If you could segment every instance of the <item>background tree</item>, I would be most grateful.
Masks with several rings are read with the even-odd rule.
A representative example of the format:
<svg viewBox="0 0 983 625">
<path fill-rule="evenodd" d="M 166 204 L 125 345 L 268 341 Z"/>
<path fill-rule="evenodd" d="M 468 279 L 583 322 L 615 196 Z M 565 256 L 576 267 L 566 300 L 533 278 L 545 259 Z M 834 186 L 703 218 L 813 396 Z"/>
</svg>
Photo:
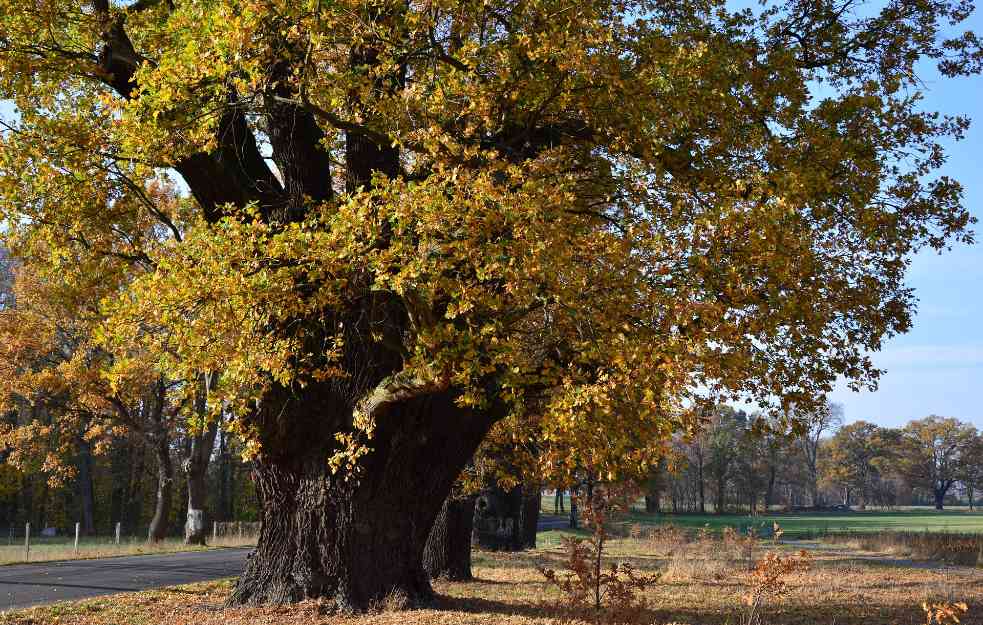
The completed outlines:
<svg viewBox="0 0 983 625">
<path fill-rule="evenodd" d="M 660 513 L 662 509 L 661 503 L 662 497 L 667 485 L 667 474 L 669 470 L 665 459 L 660 459 L 655 465 L 649 473 L 648 477 L 644 484 L 645 498 L 645 506 L 646 512 L 655 513 Z"/>
<path fill-rule="evenodd" d="M 767 513 L 772 496 L 768 494 L 769 489 L 773 489 L 777 471 L 772 462 L 777 460 L 777 451 L 769 457 L 769 445 L 775 434 L 764 429 L 768 427 L 757 417 L 750 415 L 745 417 L 743 426 L 740 430 L 735 451 L 735 463 L 734 474 L 736 502 L 740 505 L 746 504 L 748 513 L 754 515 L 758 514 L 760 498 L 765 495 L 765 512 Z"/>
<path fill-rule="evenodd" d="M 850 505 L 849 493 L 855 493 L 863 505 L 871 500 L 875 484 L 879 476 L 879 468 L 889 456 L 881 430 L 878 426 L 864 421 L 859 421 L 841 427 L 833 436 L 825 448 L 825 457 L 819 461 L 827 480 L 837 484 L 845 493 L 843 504 Z"/>
<path fill-rule="evenodd" d="M 764 509 L 766 513 L 770 511 L 776 501 L 780 475 L 788 476 L 790 472 L 789 467 L 790 448 L 794 445 L 793 440 L 784 434 L 781 422 L 776 419 L 772 418 L 767 420 L 766 426 L 762 438 L 762 461 L 765 486 L 764 497 Z"/>
<path fill-rule="evenodd" d="M 39 419 L 28 419 L 4 432 L 3 443 L 14 451 L 7 462 L 22 463 L 21 450 L 30 454 L 31 446 L 43 439 L 56 445 L 47 448 L 42 470 L 55 485 L 71 478 L 79 492 L 81 526 L 89 533 L 94 532 L 93 453 L 106 451 L 126 430 L 137 435 L 150 450 L 157 469 L 156 507 L 148 532 L 149 540 L 158 541 L 168 535 L 174 488 L 173 446 L 182 411 L 191 405 L 180 381 L 167 380 L 148 360 L 148 355 L 134 350 L 111 353 L 98 344 L 99 327 L 104 318 L 99 302 L 117 292 L 138 272 L 150 270 L 149 260 L 133 248 L 121 248 L 104 241 L 76 242 L 56 256 L 46 246 L 21 248 L 14 286 L 14 306 L 0 312 L 0 335 L 5 341 L 2 354 L 5 383 L 0 389 L 0 397 L 9 407 L 24 402 L 39 409 Z M 166 187 L 146 189 L 147 198 L 156 193 L 161 210 L 176 206 Z M 147 220 L 120 224 L 147 239 L 155 238 Z M 117 198 L 112 211 L 124 213 L 127 202 L 138 201 L 131 196 Z M 204 494 L 203 482 L 190 489 L 201 507 Z M 211 453 L 212 439 L 194 453 L 207 460 Z M 197 542 L 203 542 L 203 527 L 199 527 Z M 103 375 L 108 368 L 115 367 L 115 375 Z"/>
<path fill-rule="evenodd" d="M 468 581 L 473 579 L 471 564 L 472 536 L 477 495 L 473 493 L 461 492 L 462 487 L 456 487 L 447 497 L 433 525 L 424 550 L 423 566 L 430 579 L 443 578 L 454 581 Z"/>
<path fill-rule="evenodd" d="M 705 446 L 705 442 L 703 437 L 698 437 L 685 447 L 689 451 L 688 463 L 692 470 L 692 478 L 696 485 L 700 514 L 706 514 L 706 470 L 707 462 Z"/>
<path fill-rule="evenodd" d="M 219 420 L 208 416 L 207 395 L 215 380 L 216 374 L 202 374 L 195 382 L 196 387 L 193 398 L 193 418 L 186 434 L 182 465 L 187 481 L 187 512 L 185 524 L 185 543 L 205 545 L 206 540 L 205 512 L 207 497 L 207 470 L 215 448 L 215 443 L 219 426 Z"/>
<path fill-rule="evenodd" d="M 960 470 L 959 480 L 962 484 L 966 493 L 970 510 L 974 510 L 974 497 L 983 483 L 983 435 L 974 429 L 972 439 L 968 441 L 964 450 Z"/>
<path fill-rule="evenodd" d="M 832 434 L 842 423 L 842 405 L 827 403 L 813 410 L 803 411 L 800 416 L 802 421 L 807 426 L 797 440 L 804 460 L 807 473 L 811 505 L 817 508 L 822 506 L 819 487 L 820 472 L 819 467 L 820 449 L 824 434 Z"/>
<path fill-rule="evenodd" d="M 432 595 L 421 561 L 429 529 L 457 476 L 497 420 L 522 421 L 536 404 L 545 442 L 579 432 L 598 453 L 635 461 L 634 449 L 694 429 L 689 405 L 705 399 L 751 399 L 776 412 L 807 408 L 843 374 L 857 386 L 873 384 L 879 374 L 865 355 L 910 325 L 911 293 L 903 284 L 906 259 L 918 249 L 968 238 L 958 183 L 931 174 L 943 161 L 939 140 L 960 135 L 967 122 L 918 110 L 918 61 L 935 60 L 946 77 L 980 71 L 975 37 L 944 39 L 939 30 L 966 18 L 965 4 L 941 1 L 851 9 L 852 3 L 791 1 L 758 14 L 683 1 L 668 4 L 497 0 L 438 2 L 137 2 L 54 0 L 44 9 L 0 0 L 0 97 L 17 105 L 0 142 L 0 206 L 6 234 L 26 256 L 113 252 L 150 266 L 101 302 L 100 346 L 118 357 L 102 363 L 105 380 L 124 380 L 134 369 L 128 354 L 146 354 L 160 380 L 193 381 L 202 372 L 222 372 L 208 403 L 229 406 L 253 466 L 263 512 L 260 542 L 233 594 L 233 602 L 264 603 L 331 595 L 343 609 L 361 609 L 397 589 L 416 602 Z M 190 193 L 180 220 L 150 190 L 166 176 L 179 176 Z M 146 238 L 132 224 L 152 220 L 156 237 Z"/>
<path fill-rule="evenodd" d="M 746 423 L 746 415 L 727 406 L 721 406 L 714 411 L 701 437 L 703 450 L 706 455 L 706 474 L 710 481 L 715 495 L 714 512 L 719 515 L 725 512 L 726 494 L 732 478 L 738 456 L 735 452 L 743 435 L 743 428 Z"/>
<path fill-rule="evenodd" d="M 945 496 L 958 479 L 974 441 L 974 428 L 953 418 L 945 418 L 933 415 L 920 420 L 912 421 L 901 430 L 900 445 L 896 465 L 899 471 L 913 487 L 922 488 L 932 494 L 936 510 L 943 510 Z"/>
<path fill-rule="evenodd" d="M 83 526 L 91 532 L 94 528 L 91 477 L 93 446 L 103 451 L 124 428 L 137 432 L 152 451 L 157 465 L 157 508 L 148 533 L 151 540 L 160 540 L 166 535 L 173 488 L 171 448 L 174 413 L 169 385 L 145 365 L 140 372 L 137 358 L 131 359 L 131 375 L 111 382 L 99 374 L 100 363 L 110 356 L 93 344 L 94 306 L 102 289 L 112 289 L 113 283 L 107 274 L 82 277 L 79 272 L 51 271 L 29 262 L 18 269 L 15 285 L 15 306 L 0 313 L 0 335 L 3 339 L 0 368 L 6 384 L 1 389 L 4 405 L 15 409 L 18 404 L 30 405 L 30 417 L 0 432 L 2 442 L 11 452 L 6 461 L 25 470 L 29 457 L 42 454 L 41 472 L 47 475 L 53 485 L 77 479 L 82 503 Z"/>
</svg>

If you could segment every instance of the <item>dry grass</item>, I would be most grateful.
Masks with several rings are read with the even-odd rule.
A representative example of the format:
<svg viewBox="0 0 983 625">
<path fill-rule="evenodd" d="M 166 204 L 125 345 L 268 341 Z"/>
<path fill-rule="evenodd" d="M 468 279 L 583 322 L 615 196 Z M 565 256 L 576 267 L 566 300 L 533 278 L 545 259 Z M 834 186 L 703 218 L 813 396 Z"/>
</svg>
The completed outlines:
<svg viewBox="0 0 983 625">
<path fill-rule="evenodd" d="M 834 533 L 822 537 L 823 542 L 844 545 L 854 549 L 885 553 L 921 560 L 929 560 L 969 566 L 983 566 L 983 534 L 938 532 L 883 532 L 875 534 L 844 534 Z"/>
<path fill-rule="evenodd" d="M 78 554 L 75 553 L 74 545 L 70 542 L 46 540 L 42 542 L 32 543 L 30 547 L 29 559 L 25 559 L 24 543 L 0 546 L 0 565 L 30 562 L 41 562 L 78 559 L 90 559 L 132 555 L 169 553 L 185 551 L 195 551 L 220 547 L 237 547 L 255 545 L 255 537 L 245 536 L 241 537 L 232 535 L 214 540 L 209 536 L 207 547 L 185 545 L 180 538 L 170 538 L 158 543 L 149 543 L 144 539 L 124 538 L 119 545 L 114 544 L 111 538 L 94 539 L 89 537 L 80 542 Z"/>
<path fill-rule="evenodd" d="M 284 608 L 221 608 L 231 582 L 214 582 L 26 610 L 0 616 L 0 625 L 312 625 L 433 625 L 440 624 L 533 625 L 549 623 L 575 624 L 593 621 L 561 608 L 561 594 L 545 582 L 536 568 L 544 565 L 557 566 L 564 556 L 558 547 L 517 554 L 475 554 L 475 583 L 436 582 L 437 600 L 433 607 L 399 613 L 400 597 L 382 603 L 374 613 L 352 618 L 332 614 L 329 603 L 309 602 Z M 808 544 L 812 558 L 810 570 L 794 572 L 785 579 L 788 591 L 783 601 L 764 605 L 761 622 L 774 625 L 918 625 L 925 622 L 921 602 L 966 601 L 969 611 L 962 623 L 983 623 L 983 570 L 961 567 L 909 566 L 883 555 L 878 557 Z M 656 537 L 610 541 L 610 556 L 629 561 L 644 572 L 664 571 L 662 582 L 645 592 L 646 607 L 635 622 L 645 625 L 675 623 L 735 625 L 742 620 L 741 595 L 747 591 L 745 563 L 719 540 Z M 775 549 L 788 551 L 801 549 L 803 544 L 776 547 L 764 542 L 758 545 L 758 554 Z"/>
</svg>

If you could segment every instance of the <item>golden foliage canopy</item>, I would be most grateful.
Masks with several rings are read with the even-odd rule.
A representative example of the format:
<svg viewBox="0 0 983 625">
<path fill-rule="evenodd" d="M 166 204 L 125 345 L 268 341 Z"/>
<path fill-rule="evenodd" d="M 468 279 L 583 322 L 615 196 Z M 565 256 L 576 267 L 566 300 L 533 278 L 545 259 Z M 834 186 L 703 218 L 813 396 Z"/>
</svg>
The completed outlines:
<svg viewBox="0 0 983 625">
<path fill-rule="evenodd" d="M 0 138 L 0 208 L 5 236 L 17 257 L 81 290 L 99 290 L 91 341 L 108 355 L 94 371 L 106 384 L 118 386 L 147 368 L 172 380 L 194 380 L 199 372 L 223 372 L 211 400 L 245 410 L 273 384 L 296 388 L 342 379 L 356 406 L 349 427 L 371 433 L 372 408 L 389 398 L 457 388 L 460 403 L 481 408 L 493 397 L 512 402 L 517 433 L 530 424 L 550 463 L 549 449 L 580 445 L 601 466 L 688 426 L 685 409 L 701 398 L 750 398 L 765 406 L 805 405 L 826 392 L 839 374 L 857 385 L 875 384 L 878 374 L 866 354 L 909 326 L 913 299 L 902 278 L 912 252 L 971 238 L 958 182 L 932 174 L 945 160 L 940 141 L 961 135 L 968 120 L 922 111 L 917 67 L 931 59 L 947 77 L 979 72 L 981 56 L 974 34 L 944 40 L 942 30 L 968 16 L 970 3 L 941 0 L 893 0 L 874 6 L 851 0 L 793 0 L 752 12 L 711 0 L 290 0 L 42 0 L 32 3 L 0 0 L 0 97 L 16 104 Z M 374 377 L 365 355 L 384 352 L 399 364 Z M 356 166 L 364 153 L 391 157 L 386 167 Z"/>
</svg>

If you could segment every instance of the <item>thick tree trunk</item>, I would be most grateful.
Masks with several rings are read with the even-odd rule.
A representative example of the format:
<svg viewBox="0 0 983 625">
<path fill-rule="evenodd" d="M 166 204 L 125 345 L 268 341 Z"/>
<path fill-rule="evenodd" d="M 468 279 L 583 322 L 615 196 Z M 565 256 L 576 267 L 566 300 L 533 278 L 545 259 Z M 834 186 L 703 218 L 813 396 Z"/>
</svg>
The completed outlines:
<svg viewBox="0 0 983 625">
<path fill-rule="evenodd" d="M 471 567 L 471 546 L 476 496 L 456 497 L 452 495 L 446 499 L 430 532 L 424 551 L 423 565 L 430 579 L 443 578 L 454 581 L 465 581 L 473 579 Z"/>
<path fill-rule="evenodd" d="M 565 512 L 564 500 L 564 491 L 558 488 L 555 490 L 554 501 L 554 514 L 559 514 Z"/>
<path fill-rule="evenodd" d="M 370 452 L 361 458 L 355 472 L 332 474 L 326 460 L 334 442 L 334 427 L 327 411 L 337 408 L 328 401 L 293 391 L 288 405 L 271 403 L 269 418 L 286 429 L 267 434 L 278 438 L 273 443 L 262 441 L 267 452 L 256 458 L 253 472 L 261 507 L 261 528 L 257 549 L 251 554 L 231 596 L 229 604 L 280 604 L 318 597 L 332 598 L 342 612 L 362 611 L 394 594 L 413 604 L 420 604 L 432 598 L 432 590 L 423 565 L 424 547 L 436 517 L 453 484 L 496 419 L 491 415 L 474 413 L 456 406 L 452 393 L 440 393 L 388 404 L 377 416 Z"/>
<path fill-rule="evenodd" d="M 541 484 L 528 482 L 522 485 L 523 499 L 523 504 L 520 524 L 522 547 L 533 549 L 537 546 L 538 523 L 542 504 L 542 491 Z"/>
<path fill-rule="evenodd" d="M 944 501 L 945 491 L 943 490 L 935 489 L 934 496 L 935 505 L 935 509 L 940 511 L 944 509 Z"/>
<path fill-rule="evenodd" d="M 506 491 L 496 483 L 484 489 L 477 498 L 474 525 L 474 545 L 482 549 L 498 551 L 516 551 L 521 549 L 520 526 L 522 503 L 521 489 L 516 487 Z"/>
<path fill-rule="evenodd" d="M 475 545 L 485 549 L 503 551 L 517 551 L 535 547 L 541 501 L 540 486 L 536 483 L 523 483 L 506 492 L 496 484 L 482 492 L 477 502 L 474 537 Z"/>
<path fill-rule="evenodd" d="M 154 451 L 157 462 L 157 476 L 158 480 L 154 515 L 151 521 L 148 532 L 148 541 L 153 542 L 159 542 L 167 536 L 168 530 L 168 517 L 172 506 L 173 490 L 173 471 L 168 441 L 166 436 L 159 436 L 154 445 Z"/>
</svg>

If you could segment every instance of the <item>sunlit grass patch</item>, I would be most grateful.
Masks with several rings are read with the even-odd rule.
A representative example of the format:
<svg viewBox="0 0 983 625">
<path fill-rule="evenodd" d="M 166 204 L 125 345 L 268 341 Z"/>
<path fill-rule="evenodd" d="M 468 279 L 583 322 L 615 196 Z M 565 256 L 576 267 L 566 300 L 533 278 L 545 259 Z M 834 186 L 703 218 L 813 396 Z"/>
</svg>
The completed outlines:
<svg viewBox="0 0 983 625">
<path fill-rule="evenodd" d="M 40 539 L 33 538 L 29 551 L 25 549 L 22 537 L 19 542 L 8 541 L 8 544 L 0 545 L 0 565 L 14 564 L 28 562 L 45 562 L 78 559 L 93 559 L 129 555 L 158 554 L 191 551 L 198 551 L 213 548 L 250 546 L 255 544 L 255 537 L 228 536 L 215 539 L 209 538 L 207 546 L 187 545 L 179 538 L 169 538 L 157 543 L 150 543 L 145 538 L 129 537 L 122 538 L 118 546 L 110 536 L 81 539 L 77 553 L 72 540 L 68 538 Z"/>
</svg>

